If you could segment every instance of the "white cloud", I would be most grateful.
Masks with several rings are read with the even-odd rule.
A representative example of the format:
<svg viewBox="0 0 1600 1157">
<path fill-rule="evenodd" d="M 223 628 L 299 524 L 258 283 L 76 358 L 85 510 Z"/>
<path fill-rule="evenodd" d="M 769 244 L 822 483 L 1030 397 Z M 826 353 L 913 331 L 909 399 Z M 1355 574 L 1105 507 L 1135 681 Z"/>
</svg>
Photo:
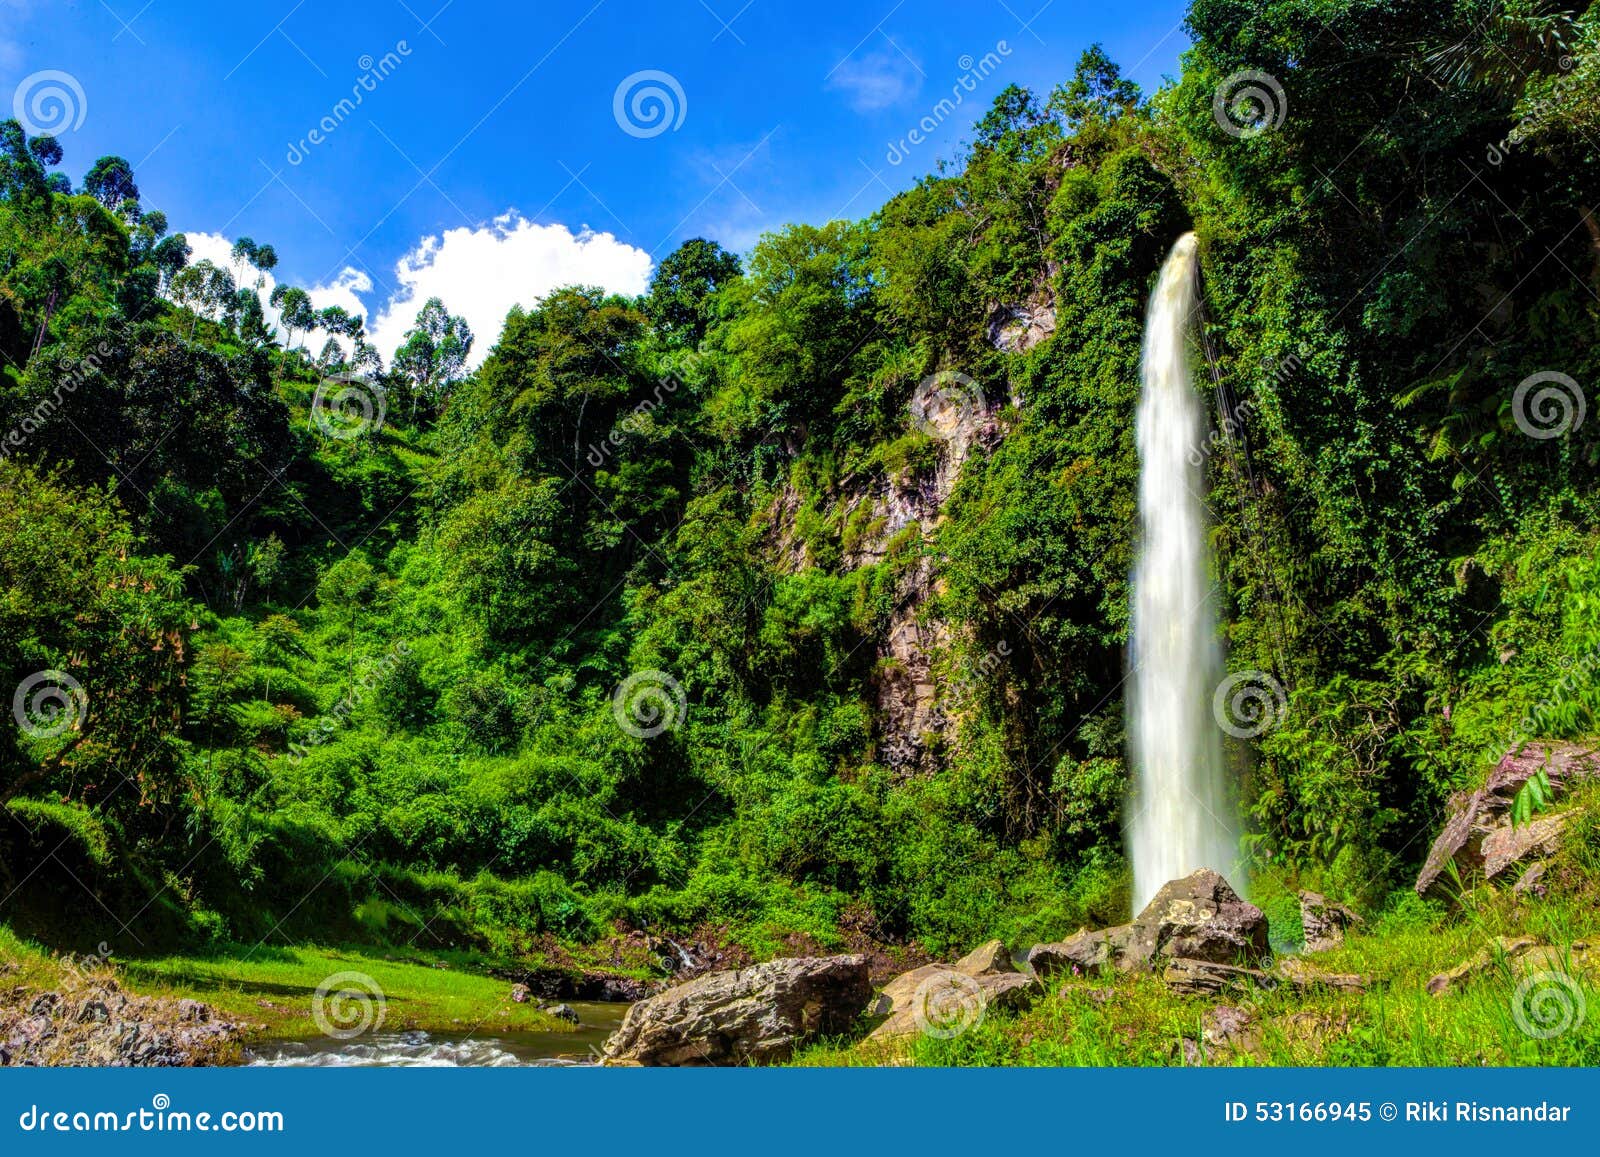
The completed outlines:
<svg viewBox="0 0 1600 1157">
<path fill-rule="evenodd" d="M 387 357 L 397 348 L 425 301 L 438 296 L 452 314 L 464 315 L 475 337 L 470 364 L 478 365 L 498 339 L 507 313 L 514 304 L 530 308 L 553 289 L 572 284 L 597 285 L 608 291 L 632 295 L 647 289 L 652 263 L 647 252 L 619 241 L 612 234 L 581 230 L 575 234 L 562 224 L 540 226 L 511 211 L 490 223 L 474 228 L 463 227 L 425 238 L 395 266 L 400 289 L 368 326 L 373 344 Z"/>
<path fill-rule="evenodd" d="M 366 273 L 347 267 L 327 285 L 309 287 L 307 291 L 314 306 L 319 309 L 338 304 L 348 312 L 366 319 L 369 307 L 356 295 L 372 291 L 372 282 Z M 257 273 L 250 267 L 234 263 L 231 253 L 233 241 L 218 234 L 199 232 L 184 232 L 191 251 L 190 264 L 204 259 L 230 271 L 241 286 L 253 284 Z M 266 273 L 258 290 L 268 326 L 278 328 L 280 341 L 283 337 L 279 313 L 270 303 L 270 295 L 278 283 L 273 273 Z M 319 354 L 324 343 L 296 333 L 295 344 L 309 346 L 313 355 Z M 341 345 L 348 349 L 348 342 L 340 341 Z"/>
<path fill-rule="evenodd" d="M 827 88 L 845 91 L 850 106 L 857 112 L 871 112 L 886 108 L 912 97 L 921 89 L 922 73 L 916 64 L 900 53 L 885 50 L 866 54 L 859 60 L 850 59 L 839 65 L 827 81 Z"/>
<path fill-rule="evenodd" d="M 439 296 L 451 313 L 465 316 L 475 336 L 470 365 L 480 364 L 499 337 L 506 316 L 513 304 L 531 307 L 552 290 L 567 285 L 597 285 L 610 292 L 634 295 L 646 290 L 653 265 L 648 254 L 607 234 L 581 230 L 575 234 L 562 224 L 540 226 L 512 212 L 478 228 L 457 228 L 424 239 L 395 265 L 397 292 L 378 308 L 362 299 L 374 291 L 371 276 L 348 266 L 329 283 L 307 288 L 316 309 L 336 304 L 366 321 L 368 339 L 388 363 L 428 298 Z M 205 259 L 230 270 L 241 284 L 253 284 L 256 272 L 231 261 L 232 240 L 214 233 L 186 232 L 193 262 Z M 269 325 L 281 328 L 278 312 L 267 300 L 278 280 L 269 272 L 258 289 Z M 315 357 L 326 339 L 295 334 L 295 345 L 305 344 Z"/>
</svg>

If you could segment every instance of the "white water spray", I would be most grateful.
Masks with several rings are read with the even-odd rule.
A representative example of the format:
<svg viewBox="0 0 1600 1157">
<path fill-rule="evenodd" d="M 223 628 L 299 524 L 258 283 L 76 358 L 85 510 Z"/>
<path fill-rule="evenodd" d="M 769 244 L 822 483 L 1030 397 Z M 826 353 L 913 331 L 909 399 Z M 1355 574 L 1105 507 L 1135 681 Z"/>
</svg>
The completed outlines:
<svg viewBox="0 0 1600 1157">
<path fill-rule="evenodd" d="M 1139 912 L 1165 883 L 1205 867 L 1236 877 L 1237 837 L 1224 780 L 1220 728 L 1211 711 L 1221 669 L 1203 505 L 1204 470 L 1190 459 L 1203 439 L 1203 414 L 1190 374 L 1188 341 L 1198 300 L 1197 238 L 1190 232 L 1176 241 L 1149 302 L 1142 358 L 1143 387 L 1137 418 L 1142 536 L 1133 581 L 1129 723 L 1134 772 L 1128 839 L 1134 874 L 1134 911 Z"/>
</svg>

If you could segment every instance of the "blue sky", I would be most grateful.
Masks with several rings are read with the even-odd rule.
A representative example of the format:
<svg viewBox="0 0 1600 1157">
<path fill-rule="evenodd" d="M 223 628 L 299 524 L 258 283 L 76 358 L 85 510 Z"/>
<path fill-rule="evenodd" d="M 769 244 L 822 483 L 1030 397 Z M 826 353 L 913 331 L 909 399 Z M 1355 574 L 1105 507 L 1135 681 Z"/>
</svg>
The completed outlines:
<svg viewBox="0 0 1600 1157">
<path fill-rule="evenodd" d="M 425 297 L 436 292 L 473 322 L 485 353 L 510 302 L 530 303 L 555 284 L 583 281 L 631 292 L 680 241 L 703 234 L 741 252 L 782 223 L 864 216 L 955 152 L 970 126 L 1007 82 L 1047 89 L 1069 75 L 1080 51 L 1097 40 L 1148 90 L 1173 71 L 1185 43 L 1180 0 L 1089 3 L 1082 0 L 809 0 L 549 0 L 540 4 L 436 0 L 220 0 L 0 0 L 0 95 L 16 109 L 48 89 L 65 94 L 64 169 L 76 182 L 96 156 L 115 152 L 134 162 L 146 206 L 160 207 L 206 256 L 241 234 L 273 243 L 282 258 L 277 276 L 364 311 L 384 353 Z M 29 114 L 41 119 L 64 114 L 48 101 Z M 925 117 L 933 127 L 920 144 L 910 139 Z M 959 90 L 959 108 L 936 107 Z"/>
</svg>

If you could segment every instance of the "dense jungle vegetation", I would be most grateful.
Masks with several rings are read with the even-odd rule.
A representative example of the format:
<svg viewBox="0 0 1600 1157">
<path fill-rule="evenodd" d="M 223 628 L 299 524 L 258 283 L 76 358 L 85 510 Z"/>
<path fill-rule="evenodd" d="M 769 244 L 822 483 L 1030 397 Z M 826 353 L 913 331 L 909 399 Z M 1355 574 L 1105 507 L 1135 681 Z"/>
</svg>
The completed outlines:
<svg viewBox="0 0 1600 1157">
<path fill-rule="evenodd" d="M 798 944 L 914 943 L 938 953 L 997 935 L 1019 943 L 1122 917 L 1128 902 L 1120 817 L 1127 782 L 1121 705 L 1137 493 L 1133 422 L 1145 301 L 1163 257 L 1186 229 L 1201 238 L 1207 392 L 1225 400 L 1206 460 L 1230 666 L 1284 690 L 1270 727 L 1233 749 L 1251 873 L 1378 905 L 1421 859 L 1445 801 L 1521 738 L 1592 735 L 1600 698 L 1600 416 L 1527 433 L 1521 382 L 1557 372 L 1600 404 L 1600 11 L 1534 0 L 1195 0 L 1181 78 L 1145 95 L 1096 49 L 1052 92 L 1000 91 L 959 157 L 864 220 L 791 225 L 739 256 L 697 239 L 665 258 L 638 300 L 576 285 L 514 314 L 480 368 L 466 373 L 473 335 L 434 301 L 394 357 L 368 346 L 359 320 L 280 287 L 270 327 L 256 289 L 277 252 L 242 238 L 232 268 L 196 261 L 119 157 L 102 158 L 74 182 L 60 144 L 0 123 L 0 680 L 23 704 L 41 671 L 70 676 L 57 726 L 0 728 L 0 921 L 53 945 L 137 953 L 217 942 L 413 943 L 523 956 L 633 928 L 721 937 L 761 956 Z M 981 397 L 960 449 L 910 412 L 918 385 L 941 373 Z M 1276 78 L 1284 101 L 1241 133 L 1223 131 L 1215 99 L 1243 69 Z M 1004 310 L 1054 311 L 1053 333 L 1023 351 L 993 339 Z M 893 641 L 910 629 L 926 643 L 929 672 L 910 676 Z"/>
</svg>

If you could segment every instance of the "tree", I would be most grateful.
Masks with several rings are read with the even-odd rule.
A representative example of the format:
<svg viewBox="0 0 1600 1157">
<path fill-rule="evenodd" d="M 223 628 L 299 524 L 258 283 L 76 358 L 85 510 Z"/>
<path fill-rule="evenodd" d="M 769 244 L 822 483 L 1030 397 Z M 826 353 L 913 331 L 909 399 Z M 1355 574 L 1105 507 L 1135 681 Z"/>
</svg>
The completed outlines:
<svg viewBox="0 0 1600 1157">
<path fill-rule="evenodd" d="M 473 335 L 464 317 L 449 315 L 441 300 L 436 297 L 427 301 L 394 357 L 393 367 L 407 382 L 412 401 L 412 417 L 416 416 L 419 406 L 436 415 L 443 410 L 451 389 L 463 370 L 473 344 Z"/>
<path fill-rule="evenodd" d="M 1138 84 L 1121 76 L 1120 68 L 1105 52 L 1101 45 L 1095 43 L 1080 56 L 1073 79 L 1053 92 L 1047 107 L 1050 112 L 1061 117 L 1069 131 L 1079 131 L 1086 122 L 1093 120 L 1111 123 L 1138 106 L 1141 94 Z"/>
<path fill-rule="evenodd" d="M 317 369 L 324 374 L 334 373 L 345 369 L 346 365 L 343 348 L 336 337 L 329 337 L 325 343 L 317 361 Z"/>
<path fill-rule="evenodd" d="M 235 306 L 237 289 L 232 274 L 207 259 L 203 259 L 178 271 L 171 279 L 171 291 L 175 300 L 193 313 L 196 319 L 202 316 L 209 320 L 216 320 L 232 312 Z M 190 335 L 194 335 L 195 325 L 192 321 Z"/>
<path fill-rule="evenodd" d="M 108 209 L 118 213 L 126 203 L 130 202 L 137 206 L 140 194 L 131 165 L 123 157 L 108 155 L 97 160 L 86 175 L 84 181 L 84 190 Z"/>
<path fill-rule="evenodd" d="M 296 330 L 306 332 L 316 327 L 319 316 L 312 306 L 309 294 L 304 290 L 296 287 L 279 284 L 272 292 L 269 299 L 271 305 L 279 310 L 280 318 L 286 332 L 286 345 L 291 341 Z"/>
<path fill-rule="evenodd" d="M 186 629 L 193 611 L 181 596 L 181 578 L 167 560 L 142 557 L 143 542 L 129 529 L 124 512 L 102 491 L 72 489 L 58 477 L 0 461 L 0 680 L 6 688 L 27 688 L 18 701 L 27 724 L 0 729 L 0 802 L 26 792 L 62 804 L 105 804 L 115 815 L 126 816 L 177 786 L 178 766 L 172 739 L 182 709 L 188 654 Z"/>
<path fill-rule="evenodd" d="M 713 241 L 697 238 L 686 242 L 660 263 L 642 307 L 658 331 L 674 343 L 695 346 L 703 337 L 709 323 L 710 298 L 721 288 L 741 275 L 740 260 Z"/>
</svg>

